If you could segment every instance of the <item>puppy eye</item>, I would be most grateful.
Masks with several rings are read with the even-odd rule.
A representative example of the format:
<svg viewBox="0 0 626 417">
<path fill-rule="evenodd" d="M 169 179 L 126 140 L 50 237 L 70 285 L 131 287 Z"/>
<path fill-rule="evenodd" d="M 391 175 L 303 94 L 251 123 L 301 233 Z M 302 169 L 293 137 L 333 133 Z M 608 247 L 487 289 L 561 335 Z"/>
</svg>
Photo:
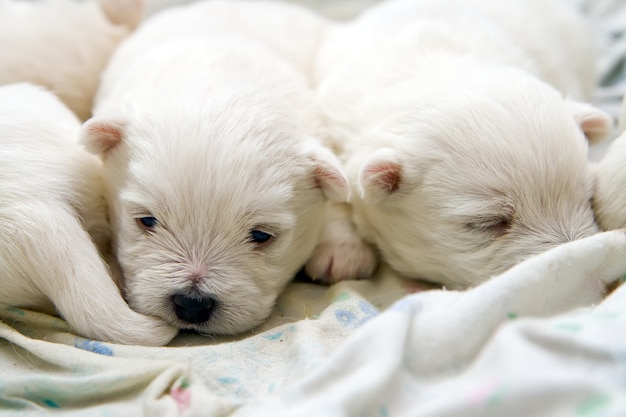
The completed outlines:
<svg viewBox="0 0 626 417">
<path fill-rule="evenodd" d="M 509 219 L 499 219 L 499 220 L 487 226 L 485 229 L 487 232 L 495 234 L 499 236 L 505 234 L 511 226 L 511 223 Z"/>
<path fill-rule="evenodd" d="M 266 232 L 259 230 L 255 229 L 250 231 L 250 233 L 249 240 L 254 243 L 261 245 L 261 244 L 265 244 L 271 241 L 274 236 Z"/>
<path fill-rule="evenodd" d="M 155 217 L 149 216 L 145 217 L 135 218 L 137 224 L 142 230 L 151 231 L 155 228 L 158 223 L 157 219 Z"/>
</svg>

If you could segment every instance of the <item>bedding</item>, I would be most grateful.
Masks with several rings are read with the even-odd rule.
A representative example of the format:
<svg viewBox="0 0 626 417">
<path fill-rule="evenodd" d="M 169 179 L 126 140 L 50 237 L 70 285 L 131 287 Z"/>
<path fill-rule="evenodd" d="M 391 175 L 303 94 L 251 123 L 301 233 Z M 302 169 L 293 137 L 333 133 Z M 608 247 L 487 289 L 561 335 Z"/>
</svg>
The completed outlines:
<svg viewBox="0 0 626 417">
<path fill-rule="evenodd" d="M 37 312 L 13 308 L 0 308 L 0 415 L 127 416 L 423 416 L 626 416 L 626 285 L 617 286 L 607 297 L 603 292 L 607 284 L 626 280 L 626 231 L 611 231 L 562 245 L 522 263 L 482 285 L 464 292 L 435 289 L 424 283 L 401 278 L 383 266 L 372 280 L 341 282 L 329 287 L 298 281 L 290 284 L 268 320 L 256 330 L 238 337 L 212 337 L 182 332 L 168 347 L 152 348 L 109 344 L 77 337 L 62 319 Z M 573 0 L 592 18 L 601 52 L 601 80 L 596 103 L 616 117 L 626 86 L 624 62 L 626 49 L 626 7 L 620 0 L 581 1 Z M 607 144 L 592 148 L 590 159 L 598 160 Z M 355 0 L 338 2 L 354 7 L 371 2 Z M 313 4 L 323 11 L 328 2 Z"/>
<path fill-rule="evenodd" d="M 626 278 L 626 233 L 620 229 L 565 244 L 525 262 L 482 285 L 465 292 L 430 290 L 411 282 L 398 281 L 384 269 L 374 281 L 342 282 L 328 288 L 294 282 L 280 299 L 272 317 L 257 333 L 231 340 L 181 334 L 169 347 L 152 348 L 115 345 L 80 338 L 70 333 L 67 324 L 59 318 L 14 308 L 0 310 L 0 408 L 8 415 L 33 416 L 37 415 L 170 416 L 399 416 L 533 416 L 556 415 L 587 416 L 624 416 L 626 403 L 626 284 L 619 287 L 603 301 L 604 287 L 616 277 Z"/>
</svg>

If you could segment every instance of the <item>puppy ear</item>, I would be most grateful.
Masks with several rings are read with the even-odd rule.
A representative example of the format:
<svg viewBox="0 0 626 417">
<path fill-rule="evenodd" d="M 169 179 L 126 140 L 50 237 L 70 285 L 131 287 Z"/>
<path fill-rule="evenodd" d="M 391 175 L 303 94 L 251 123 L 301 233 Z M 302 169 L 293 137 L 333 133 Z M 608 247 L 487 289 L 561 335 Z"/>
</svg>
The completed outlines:
<svg viewBox="0 0 626 417">
<path fill-rule="evenodd" d="M 341 164 L 338 158 L 329 150 L 325 148 L 320 148 L 310 156 L 314 163 L 314 169 L 313 174 L 315 183 L 323 192 L 327 199 L 333 202 L 348 202 L 350 198 L 350 189 L 348 181 Z"/>
<path fill-rule="evenodd" d="M 126 121 L 110 118 L 94 117 L 85 122 L 81 127 L 80 136 L 80 143 L 84 145 L 86 149 L 90 152 L 101 156 L 105 156 L 122 142 L 126 125 Z"/>
<path fill-rule="evenodd" d="M 577 123 L 585 134 L 590 144 L 594 144 L 599 142 L 606 138 L 612 131 L 613 123 L 612 117 L 603 111 L 588 104 L 580 102 L 568 101 L 568 105 Z"/>
<path fill-rule="evenodd" d="M 125 26 L 129 29 L 135 29 L 142 19 L 144 11 L 144 0 L 99 0 L 99 4 L 101 9 L 112 24 Z"/>
<path fill-rule="evenodd" d="M 403 168 L 401 160 L 397 154 L 393 149 L 384 148 L 378 150 L 368 157 L 361 168 L 359 175 L 359 182 L 362 198 L 366 199 L 375 204 L 379 203 L 398 190 L 401 184 L 403 175 Z"/>
</svg>

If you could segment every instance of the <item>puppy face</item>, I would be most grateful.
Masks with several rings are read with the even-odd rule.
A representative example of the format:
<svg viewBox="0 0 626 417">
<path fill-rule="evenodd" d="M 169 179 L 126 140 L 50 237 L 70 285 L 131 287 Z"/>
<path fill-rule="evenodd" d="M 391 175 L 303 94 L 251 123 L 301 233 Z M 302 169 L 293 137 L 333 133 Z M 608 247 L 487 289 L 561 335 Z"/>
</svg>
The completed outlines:
<svg viewBox="0 0 626 417">
<path fill-rule="evenodd" d="M 125 275 L 125 293 L 130 306 L 140 312 L 161 317 L 177 326 L 214 334 L 232 334 L 247 330 L 261 323 L 269 314 L 278 294 L 311 254 L 321 227 L 323 207 L 327 198 L 338 201 L 348 199 L 348 185 L 336 159 L 299 130 L 282 111 L 266 101 L 248 95 L 245 101 L 226 92 L 208 95 L 190 93 L 182 100 L 152 106 L 149 114 L 137 111 L 135 116 L 124 119 L 106 117 L 93 119 L 83 126 L 83 138 L 90 149 L 103 155 L 118 258 Z"/>
<path fill-rule="evenodd" d="M 358 170 L 358 185 L 363 192 L 355 202 L 355 221 L 363 234 L 379 246 L 385 259 L 401 273 L 442 283 L 452 288 L 474 285 L 504 271 L 524 259 L 558 244 L 598 232 L 591 207 L 592 180 L 586 160 L 587 146 L 583 130 L 592 138 L 602 136 L 610 127 L 609 117 L 587 105 L 565 102 L 555 90 L 517 71 L 505 72 L 432 86 L 437 90 L 405 102 L 410 107 L 397 111 L 369 133 L 371 142 L 380 144 L 378 149 L 352 161 L 350 171 Z"/>
</svg>

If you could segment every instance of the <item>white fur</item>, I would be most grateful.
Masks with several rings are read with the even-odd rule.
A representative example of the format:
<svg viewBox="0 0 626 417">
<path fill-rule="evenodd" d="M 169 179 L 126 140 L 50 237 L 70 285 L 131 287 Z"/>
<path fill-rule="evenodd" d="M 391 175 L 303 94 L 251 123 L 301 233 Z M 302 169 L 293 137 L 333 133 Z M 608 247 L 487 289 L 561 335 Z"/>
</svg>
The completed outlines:
<svg viewBox="0 0 626 417">
<path fill-rule="evenodd" d="M 598 141 L 610 132 L 611 120 L 606 114 L 588 105 L 565 99 L 549 82 L 575 96 L 585 96 L 593 82 L 593 55 L 583 21 L 555 1 L 533 0 L 506 1 L 401 0 L 382 3 L 351 23 L 336 26 L 328 35 L 320 51 L 317 74 L 319 97 L 328 132 L 345 163 L 348 177 L 353 189 L 353 218 L 359 234 L 378 246 L 384 259 L 402 274 L 438 282 L 454 288 L 472 286 L 551 246 L 597 232 L 590 204 L 593 180 L 586 162 L 587 141 Z M 344 240 L 354 240 L 354 229 Z"/>
<path fill-rule="evenodd" d="M 603 159 L 596 165 L 595 170 L 596 183 L 595 187 L 593 204 L 597 222 L 603 230 L 609 230 L 621 228 L 626 228 L 626 99 L 622 105 L 620 121 L 620 128 L 622 132 L 620 136 L 614 140 Z"/>
<path fill-rule="evenodd" d="M 131 310 L 123 299 L 98 251 L 96 244 L 105 252 L 109 243 L 110 231 L 107 222 L 99 160 L 86 152 L 76 144 L 80 127 L 79 121 L 53 94 L 28 84 L 17 84 L 0 88 L 0 236 L 0 304 L 29 308 L 51 312 L 58 311 L 78 334 L 100 340 L 127 344 L 164 345 L 175 336 L 176 330 L 159 319 L 142 315 Z"/>
<path fill-rule="evenodd" d="M 125 47 L 116 53 L 116 60 L 129 63 L 135 56 L 140 44 L 149 38 L 152 43 L 163 42 L 173 37 L 188 36 L 233 35 L 262 44 L 272 50 L 278 57 L 291 64 L 302 74 L 310 79 L 314 66 L 314 61 L 321 37 L 327 25 L 326 21 L 319 16 L 305 8 L 279 1 L 235 0 L 204 0 L 185 5 L 167 8 L 150 17 L 149 23 L 141 26 L 141 35 L 127 41 Z M 107 78 L 117 80 L 121 72 L 125 71 L 125 66 L 113 65 L 107 70 Z M 98 92 L 102 95 L 109 95 L 106 85 Z"/>
<path fill-rule="evenodd" d="M 131 307 L 146 314 L 154 314 L 179 327 L 214 334 L 234 334 L 255 327 L 268 316 L 279 293 L 311 255 L 322 227 L 326 201 L 348 201 L 349 188 L 338 159 L 311 136 L 318 124 L 312 94 L 304 77 L 270 49 L 251 41 L 247 35 L 217 34 L 210 23 L 212 15 L 201 12 L 208 4 L 166 11 L 143 24 L 118 50 L 104 76 L 94 117 L 83 126 L 83 139 L 89 149 L 102 155 L 117 256 L 125 276 L 125 293 Z M 174 296 L 178 294 L 199 298 L 210 297 L 217 301 L 207 322 L 194 323 L 177 318 Z M 261 230 L 275 236 L 267 245 L 250 241 L 251 230 Z M 147 232 L 136 219 L 148 216 L 158 219 L 157 226 Z M 233 15 L 247 10 L 234 6 Z M 275 14 L 283 10 L 272 5 Z"/>
<path fill-rule="evenodd" d="M 91 114 L 92 101 L 98 85 L 100 75 L 116 46 L 138 23 L 143 10 L 141 0 L 42 0 L 36 1 L 0 0 L 0 85 L 18 82 L 30 82 L 44 86 L 59 96 L 63 102 L 83 120 L 87 119 Z"/>
<path fill-rule="evenodd" d="M 350 220 L 350 207 L 346 204 L 329 204 L 325 211 L 325 222 L 318 244 L 305 267 L 307 274 L 315 281 L 327 284 L 331 284 L 341 280 L 367 278 L 373 274 L 377 265 L 374 249 L 360 238 L 354 226 Z"/>
</svg>

